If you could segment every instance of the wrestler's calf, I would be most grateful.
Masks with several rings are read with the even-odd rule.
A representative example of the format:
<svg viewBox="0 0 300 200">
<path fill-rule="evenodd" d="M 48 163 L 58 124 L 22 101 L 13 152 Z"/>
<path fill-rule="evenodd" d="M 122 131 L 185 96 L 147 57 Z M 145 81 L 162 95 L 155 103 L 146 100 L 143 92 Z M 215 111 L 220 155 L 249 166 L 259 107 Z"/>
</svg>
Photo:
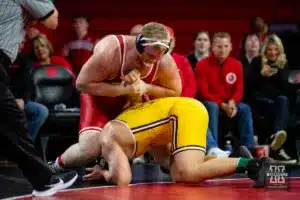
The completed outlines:
<svg viewBox="0 0 300 200">
<path fill-rule="evenodd" d="M 64 167 L 69 167 L 80 166 L 85 165 L 92 161 L 97 159 L 97 158 L 100 154 L 100 149 L 99 142 L 98 138 L 100 133 L 96 131 L 89 130 L 80 134 L 78 143 L 73 145 L 65 151 L 63 155 L 61 156 L 61 160 L 63 163 Z"/>
</svg>

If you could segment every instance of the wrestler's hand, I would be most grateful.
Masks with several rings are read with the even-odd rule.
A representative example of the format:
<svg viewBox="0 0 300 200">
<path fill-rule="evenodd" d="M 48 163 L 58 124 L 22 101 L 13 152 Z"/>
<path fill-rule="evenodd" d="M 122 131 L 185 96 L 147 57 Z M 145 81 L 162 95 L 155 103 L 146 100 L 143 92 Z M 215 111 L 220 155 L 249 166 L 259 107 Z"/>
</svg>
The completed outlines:
<svg viewBox="0 0 300 200">
<path fill-rule="evenodd" d="M 132 84 L 131 85 L 133 88 L 133 93 L 134 91 L 133 95 L 136 95 L 141 96 L 147 93 L 149 86 L 149 85 L 142 80 L 138 79 L 140 80 L 138 80 Z"/>
<path fill-rule="evenodd" d="M 104 172 L 105 170 L 98 165 L 96 165 L 92 168 L 86 168 L 86 172 L 88 173 L 84 176 L 83 175 L 83 179 L 88 181 L 95 180 L 99 180 L 104 179 Z"/>
<path fill-rule="evenodd" d="M 132 84 L 134 83 L 139 80 L 140 80 L 140 75 L 141 75 L 139 71 L 135 69 L 136 70 L 133 70 L 126 75 L 121 77 L 122 80 L 124 85 L 126 85 L 124 86 Z"/>
</svg>

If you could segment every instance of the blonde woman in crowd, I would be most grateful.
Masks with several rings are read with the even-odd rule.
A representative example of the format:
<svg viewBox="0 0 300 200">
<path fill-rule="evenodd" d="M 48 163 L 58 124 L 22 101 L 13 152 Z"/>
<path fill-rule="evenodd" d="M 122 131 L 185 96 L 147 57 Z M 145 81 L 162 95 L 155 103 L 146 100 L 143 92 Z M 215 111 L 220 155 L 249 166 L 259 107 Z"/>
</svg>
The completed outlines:
<svg viewBox="0 0 300 200">
<path fill-rule="evenodd" d="M 287 59 L 281 39 L 276 35 L 274 34 L 269 36 L 262 46 L 260 55 L 253 60 L 251 64 L 250 76 L 252 81 L 249 88 L 250 98 L 253 105 L 258 107 L 259 110 L 271 116 L 272 122 L 272 132 L 271 136 L 267 136 L 267 141 L 270 146 L 270 157 L 282 162 L 289 163 L 293 163 L 297 160 L 292 160 L 290 156 L 286 153 L 282 147 L 287 137 L 287 132 L 286 132 L 289 113 L 289 104 L 288 97 L 284 93 L 284 85 L 282 77 L 283 72 L 287 67 Z"/>
</svg>

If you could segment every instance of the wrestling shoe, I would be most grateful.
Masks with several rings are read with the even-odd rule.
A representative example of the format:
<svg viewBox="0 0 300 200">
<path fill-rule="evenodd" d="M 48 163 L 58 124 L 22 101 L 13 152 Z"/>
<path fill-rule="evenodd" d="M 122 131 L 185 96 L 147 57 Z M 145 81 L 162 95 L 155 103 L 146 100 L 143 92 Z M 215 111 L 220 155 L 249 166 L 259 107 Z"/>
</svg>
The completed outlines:
<svg viewBox="0 0 300 200">
<path fill-rule="evenodd" d="M 53 175 L 50 180 L 49 183 L 39 190 L 34 190 L 32 193 L 33 196 L 51 196 L 55 194 L 59 191 L 66 189 L 72 186 L 76 180 L 78 176 L 77 172 L 73 171 L 70 171 L 70 172 L 60 175 Z"/>
<path fill-rule="evenodd" d="M 251 179 L 255 181 L 255 182 L 253 185 L 253 187 L 258 188 L 264 187 L 265 183 L 265 177 L 270 167 L 270 165 L 276 163 L 274 160 L 268 157 L 264 157 L 264 158 L 257 159 L 253 159 L 249 160 L 248 164 L 246 168 L 245 174 Z"/>
</svg>

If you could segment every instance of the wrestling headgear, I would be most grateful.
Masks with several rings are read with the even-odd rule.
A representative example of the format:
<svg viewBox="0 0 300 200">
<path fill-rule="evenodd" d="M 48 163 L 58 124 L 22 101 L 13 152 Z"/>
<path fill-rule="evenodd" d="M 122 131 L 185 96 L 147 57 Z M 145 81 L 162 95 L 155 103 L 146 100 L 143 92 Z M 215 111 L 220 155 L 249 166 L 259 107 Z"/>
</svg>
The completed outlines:
<svg viewBox="0 0 300 200">
<path fill-rule="evenodd" d="M 168 40 L 159 40 L 145 37 L 141 34 L 138 34 L 136 38 L 136 48 L 139 53 L 143 53 L 145 47 L 148 46 L 161 46 L 166 48 L 166 51 L 163 53 L 165 54 L 169 51 L 170 45 L 170 41 Z"/>
</svg>

